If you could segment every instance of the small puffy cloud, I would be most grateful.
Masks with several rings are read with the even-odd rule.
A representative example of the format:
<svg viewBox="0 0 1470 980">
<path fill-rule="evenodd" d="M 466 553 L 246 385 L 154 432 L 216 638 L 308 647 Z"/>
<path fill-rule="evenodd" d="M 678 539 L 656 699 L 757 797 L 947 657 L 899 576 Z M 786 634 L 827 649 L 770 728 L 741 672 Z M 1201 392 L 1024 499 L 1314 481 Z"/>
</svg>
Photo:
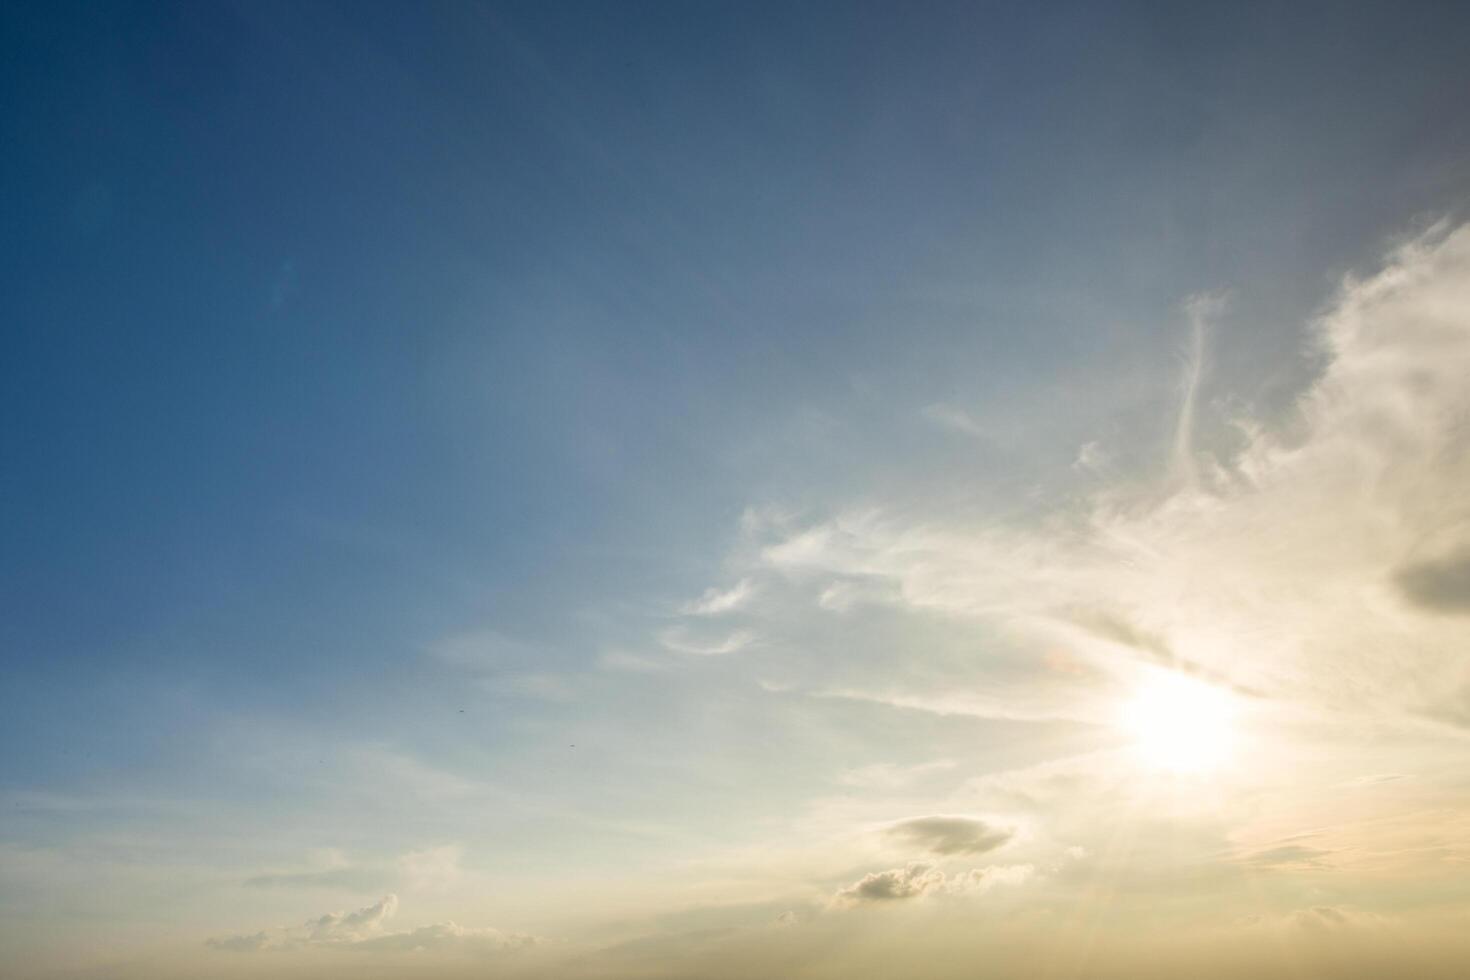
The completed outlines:
<svg viewBox="0 0 1470 980">
<path fill-rule="evenodd" d="M 727 590 L 712 588 L 705 591 L 699 598 L 686 603 L 679 609 L 684 615 L 701 616 L 714 616 L 732 612 L 746 605 L 755 594 L 754 583 L 746 577 Z"/>
<path fill-rule="evenodd" d="M 840 907 L 867 903 L 900 900 L 917 897 L 943 887 L 946 880 L 944 873 L 923 862 L 911 862 L 905 867 L 870 873 L 851 885 L 839 891 L 833 902 Z"/>
<path fill-rule="evenodd" d="M 308 923 L 309 936 L 308 941 L 314 943 L 355 942 L 369 937 L 380 931 L 386 921 L 395 915 L 398 907 L 397 895 L 389 894 L 373 904 L 349 913 L 329 913 Z"/>
<path fill-rule="evenodd" d="M 974 868 L 948 875 L 927 862 L 910 862 L 906 866 L 871 873 L 837 892 L 832 903 L 834 908 L 848 908 L 863 904 L 892 902 L 932 895 L 959 897 L 979 895 L 996 886 L 1022 884 L 1034 877 L 1035 869 L 1031 864 Z"/>
<path fill-rule="evenodd" d="M 885 836 L 911 846 L 916 846 L 935 854 L 945 856 L 983 853 L 994 850 L 1008 842 L 1015 835 L 1013 830 L 996 827 L 973 817 L 936 815 L 908 819 L 890 826 L 885 831 Z"/>
</svg>

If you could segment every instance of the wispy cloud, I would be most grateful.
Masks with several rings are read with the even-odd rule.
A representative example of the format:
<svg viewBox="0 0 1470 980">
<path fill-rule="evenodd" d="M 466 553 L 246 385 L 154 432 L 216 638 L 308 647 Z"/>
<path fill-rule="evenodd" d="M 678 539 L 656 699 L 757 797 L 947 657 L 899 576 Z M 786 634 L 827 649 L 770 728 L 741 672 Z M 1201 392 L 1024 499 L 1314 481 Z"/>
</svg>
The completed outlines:
<svg viewBox="0 0 1470 980">
<path fill-rule="evenodd" d="M 1225 309 L 1225 297 L 1221 294 L 1202 293 L 1192 296 L 1183 304 L 1189 325 L 1189 346 L 1185 356 L 1181 385 L 1181 402 L 1176 421 L 1172 447 L 1170 476 L 1176 487 L 1191 490 L 1197 485 L 1198 477 L 1194 443 L 1198 400 L 1206 364 L 1206 344 L 1209 325 Z"/>
<path fill-rule="evenodd" d="M 699 656 L 721 656 L 741 651 L 756 642 L 757 636 L 753 631 L 744 629 L 717 634 L 707 634 L 692 630 L 688 627 L 676 626 L 663 630 L 659 635 L 660 644 L 671 651 Z"/>
<path fill-rule="evenodd" d="M 408 952 L 453 949 L 496 952 L 522 949 L 536 944 L 537 938 L 528 935 L 502 932 L 491 928 L 468 928 L 449 921 L 398 931 L 388 930 L 387 923 L 397 915 L 399 901 L 396 895 L 388 894 L 375 903 L 352 911 L 327 913 L 298 926 L 208 939 L 205 944 L 212 949 L 236 953 L 313 948 Z"/>
<path fill-rule="evenodd" d="M 689 601 L 680 607 L 680 612 L 686 615 L 697 616 L 715 616 L 735 611 L 743 607 L 752 599 L 756 591 L 753 581 L 749 578 L 743 578 L 728 589 L 709 588 L 697 599 Z"/>
<path fill-rule="evenodd" d="M 984 437 L 986 433 L 982 425 L 964 410 L 952 405 L 941 403 L 927 405 L 922 411 L 923 417 L 932 424 L 950 431 L 973 437 Z"/>
<path fill-rule="evenodd" d="M 865 593 L 895 610 L 980 619 L 1023 646 L 1069 649 L 1071 657 L 1116 674 L 1140 658 L 1201 672 L 1231 686 L 1304 703 L 1389 714 L 1405 711 L 1470 724 L 1466 683 L 1454 654 L 1456 623 L 1439 614 L 1463 609 L 1470 524 L 1463 488 L 1470 484 L 1470 385 L 1470 229 L 1438 227 L 1398 249 L 1376 276 L 1346 282 L 1311 334 L 1325 354 L 1323 368 L 1284 422 L 1247 422 L 1239 449 L 1200 468 L 1193 440 L 1207 323 L 1221 309 L 1218 297 L 1197 297 L 1186 305 L 1193 337 L 1164 490 L 1101 486 L 1081 505 L 1032 522 L 963 523 L 907 517 L 902 510 L 870 505 L 775 533 L 759 548 L 763 565 L 826 590 L 852 580 L 882 584 Z M 908 704 L 939 704 L 932 693 L 904 691 L 898 679 L 890 690 L 874 694 L 843 684 L 832 692 Z M 1055 714 L 1075 713 L 1077 689 L 1056 688 Z M 945 696 L 952 711 L 966 699 Z"/>
</svg>

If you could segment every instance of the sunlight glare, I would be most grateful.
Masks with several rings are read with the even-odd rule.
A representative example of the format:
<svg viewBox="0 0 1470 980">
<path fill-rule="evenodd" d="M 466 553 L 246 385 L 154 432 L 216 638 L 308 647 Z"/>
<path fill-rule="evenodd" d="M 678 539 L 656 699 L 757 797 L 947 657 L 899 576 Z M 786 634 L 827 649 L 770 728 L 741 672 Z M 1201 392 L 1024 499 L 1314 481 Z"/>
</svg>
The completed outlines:
<svg viewBox="0 0 1470 980">
<path fill-rule="evenodd" d="M 1179 774 L 1198 774 L 1215 771 L 1229 761 L 1234 745 L 1234 715 L 1232 699 L 1227 692 L 1203 682 L 1174 672 L 1161 672 L 1149 677 L 1120 711 L 1119 726 L 1131 737 L 1136 756 L 1147 768 Z"/>
</svg>

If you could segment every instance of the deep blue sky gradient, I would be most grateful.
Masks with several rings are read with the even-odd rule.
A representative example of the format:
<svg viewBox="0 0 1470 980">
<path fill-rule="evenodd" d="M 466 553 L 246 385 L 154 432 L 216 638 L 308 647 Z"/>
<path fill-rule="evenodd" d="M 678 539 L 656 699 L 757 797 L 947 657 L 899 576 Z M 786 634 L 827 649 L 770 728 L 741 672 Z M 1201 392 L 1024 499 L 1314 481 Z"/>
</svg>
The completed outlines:
<svg viewBox="0 0 1470 980">
<path fill-rule="evenodd" d="M 436 636 L 486 627 L 532 644 L 539 664 L 578 664 L 631 630 L 625 604 L 675 600 L 703 589 L 746 506 L 939 482 L 959 496 L 1028 483 L 1040 468 L 1066 464 L 1098 418 L 1146 418 L 1172 395 L 1167 386 L 1058 397 L 1054 381 L 1079 365 L 1116 365 L 1120 378 L 1176 357 L 1180 299 L 1200 290 L 1234 289 L 1235 342 L 1218 351 L 1217 378 L 1267 404 L 1288 399 L 1310 367 L 1293 331 L 1332 283 L 1411 220 L 1455 211 L 1470 187 L 1465 5 L 1110 5 L 852 4 L 252 4 L 9 4 L 1 14 L 0 295 L 0 737 L 9 747 L 0 780 L 12 787 L 117 779 L 189 780 L 198 734 L 224 713 L 255 712 L 426 744 L 448 737 L 413 720 L 453 702 L 456 681 L 424 660 Z M 1049 425 L 973 457 L 910 418 L 937 401 L 966 402 L 1005 429 L 1006 408 L 1051 402 Z"/>
</svg>

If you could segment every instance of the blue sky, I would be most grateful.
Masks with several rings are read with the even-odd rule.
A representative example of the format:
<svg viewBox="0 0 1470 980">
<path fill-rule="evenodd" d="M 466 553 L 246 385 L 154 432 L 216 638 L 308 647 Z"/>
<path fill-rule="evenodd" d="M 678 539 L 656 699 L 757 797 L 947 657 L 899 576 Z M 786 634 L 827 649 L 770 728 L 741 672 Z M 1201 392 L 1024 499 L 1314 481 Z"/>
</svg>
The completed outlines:
<svg viewBox="0 0 1470 980">
<path fill-rule="evenodd" d="M 854 905 L 861 880 L 917 896 L 939 887 L 896 856 L 848 849 L 779 877 L 772 849 L 940 815 L 1001 824 L 1032 870 L 1094 845 L 962 789 L 1117 743 L 1094 699 L 1133 682 L 1127 656 L 1064 697 L 1077 645 L 1103 640 L 1197 665 L 1194 675 L 1349 723 L 1377 675 L 1317 661 L 1339 595 L 1306 597 L 1290 670 L 1179 636 L 1271 629 L 1244 590 L 1218 583 L 1203 626 L 1174 620 L 1162 586 L 1130 590 L 1135 559 L 1100 557 L 1057 529 L 1080 526 L 1159 555 L 1249 553 L 1252 580 L 1298 593 L 1265 529 L 1337 505 L 1356 558 L 1340 556 L 1327 529 L 1290 552 L 1400 585 L 1401 601 L 1427 608 L 1453 584 L 1463 520 L 1453 478 L 1460 395 L 1393 376 L 1433 433 L 1410 429 L 1384 458 L 1417 480 L 1383 515 L 1350 512 L 1340 466 L 1284 462 L 1292 451 L 1380 432 L 1342 404 L 1386 361 L 1452 371 L 1461 349 L 1430 345 L 1368 358 L 1350 321 L 1382 315 L 1371 284 L 1422 283 L 1393 310 L 1420 310 L 1457 284 L 1470 165 L 1464 13 L 1454 5 L 860 4 L 12 4 L 4 11 L 0 407 L 0 740 L 0 843 L 17 869 L 0 893 L 16 970 L 104 964 L 117 949 L 190 970 L 209 939 L 360 907 L 366 943 L 451 919 L 593 947 L 680 933 L 670 918 L 728 906 L 721 930 L 786 914 L 841 932 L 813 894 Z M 1439 665 L 1372 709 L 1396 718 L 1459 718 L 1423 692 L 1454 688 Z M 1437 652 L 1450 617 L 1395 632 Z M 1270 914 L 1332 907 L 1304 885 Z M 1366 878 L 1340 905 L 1350 919 L 1380 885 Z M 1037 635 L 1043 618 L 1092 637 Z M 77 922 L 97 948 L 68 949 Z M 660 963 L 704 962 L 682 945 Z M 610 911 L 600 889 L 637 895 Z"/>
</svg>

